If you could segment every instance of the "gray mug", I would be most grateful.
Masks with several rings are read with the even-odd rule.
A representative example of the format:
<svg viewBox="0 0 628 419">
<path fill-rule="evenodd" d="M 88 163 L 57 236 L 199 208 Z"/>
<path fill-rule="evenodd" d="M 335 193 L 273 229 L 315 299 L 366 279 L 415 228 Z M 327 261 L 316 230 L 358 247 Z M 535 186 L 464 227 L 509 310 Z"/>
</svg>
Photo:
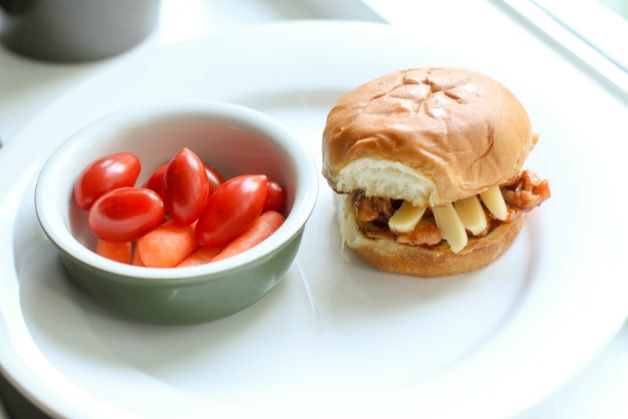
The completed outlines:
<svg viewBox="0 0 628 419">
<path fill-rule="evenodd" d="M 41 60 L 60 62 L 77 62 L 97 60 L 113 56 L 128 50 L 138 44 L 148 36 L 154 28 L 158 18 L 160 0 L 0 0 L 0 5 L 4 12 L 4 23 L 0 28 L 2 43 L 11 50 L 25 56 Z"/>
</svg>

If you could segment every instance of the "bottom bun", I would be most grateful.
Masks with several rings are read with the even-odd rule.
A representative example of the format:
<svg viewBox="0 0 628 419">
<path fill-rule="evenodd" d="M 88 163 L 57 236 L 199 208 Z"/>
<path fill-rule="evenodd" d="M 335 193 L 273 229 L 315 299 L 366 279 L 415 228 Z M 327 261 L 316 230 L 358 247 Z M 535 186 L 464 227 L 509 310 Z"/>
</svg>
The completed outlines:
<svg viewBox="0 0 628 419">
<path fill-rule="evenodd" d="M 470 237 L 467 246 L 458 253 L 453 253 L 445 242 L 430 247 L 401 244 L 389 239 L 372 239 L 363 235 L 358 225 L 352 208 L 350 195 L 336 195 L 337 218 L 345 245 L 355 252 L 371 265 L 379 269 L 395 273 L 424 277 L 437 277 L 462 273 L 473 271 L 489 264 L 495 260 L 507 250 L 517 237 L 522 227 L 524 216 L 523 213 L 512 222 L 499 225 L 487 235 L 482 237 Z"/>
</svg>

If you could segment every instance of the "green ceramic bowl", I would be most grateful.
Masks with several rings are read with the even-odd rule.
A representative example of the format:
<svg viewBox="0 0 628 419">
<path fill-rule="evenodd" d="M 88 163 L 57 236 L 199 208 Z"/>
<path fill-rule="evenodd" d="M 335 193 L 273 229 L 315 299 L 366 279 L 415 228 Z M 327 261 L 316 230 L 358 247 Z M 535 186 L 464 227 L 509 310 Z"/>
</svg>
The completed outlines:
<svg viewBox="0 0 628 419">
<path fill-rule="evenodd" d="M 116 112 L 92 123 L 70 137 L 53 153 L 45 164 L 37 180 L 35 199 L 37 217 L 45 234 L 58 249 L 62 261 L 76 284 L 105 308 L 131 319 L 158 324 L 190 324 L 211 321 L 237 312 L 253 304 L 270 291 L 282 278 L 297 254 L 305 225 L 311 214 L 317 197 L 318 172 L 312 158 L 305 147 L 294 134 L 272 118 L 251 109 L 227 103 L 205 102 L 189 104 L 141 106 Z M 99 256 L 93 251 L 96 239 L 87 227 L 87 213 L 78 208 L 72 198 L 73 183 L 85 166 L 99 157 L 119 151 L 129 151 L 138 155 L 143 163 L 138 185 L 142 183 L 158 166 L 166 162 L 185 145 L 223 174 L 225 178 L 246 173 L 263 173 L 283 184 L 287 192 L 286 221 L 272 236 L 251 249 L 231 258 L 205 265 L 183 268 L 146 268 L 115 262 Z"/>
</svg>

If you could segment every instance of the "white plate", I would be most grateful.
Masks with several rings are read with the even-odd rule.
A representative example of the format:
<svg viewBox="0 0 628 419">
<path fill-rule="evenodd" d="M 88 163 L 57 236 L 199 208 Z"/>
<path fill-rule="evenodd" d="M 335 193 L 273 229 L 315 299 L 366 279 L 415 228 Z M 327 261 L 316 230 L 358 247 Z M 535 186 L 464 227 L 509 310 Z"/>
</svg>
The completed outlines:
<svg viewBox="0 0 628 419">
<path fill-rule="evenodd" d="M 224 36 L 191 42 L 124 61 L 60 98 L 32 121 L 0 153 L 0 315 L 0 363 L 4 371 L 40 406 L 63 416 L 113 416 L 179 417 L 201 413 L 216 416 L 306 416 L 320 411 L 364 416 L 385 412 L 390 417 L 436 413 L 510 415 L 535 402 L 572 375 L 604 345 L 620 327 L 628 309 L 626 281 L 621 276 L 619 237 L 627 232 L 612 209 L 614 187 L 619 185 L 618 173 L 603 170 L 594 145 L 612 138 L 589 138 L 582 119 L 568 120 L 561 102 L 565 97 L 545 96 L 523 84 L 536 74 L 517 75 L 517 60 L 492 68 L 489 63 L 444 51 L 438 44 L 419 41 L 383 25 L 331 22 L 295 22 L 258 27 Z M 333 217 L 330 191 L 321 177 L 321 194 L 296 261 L 278 288 L 258 304 L 230 318 L 195 327 L 160 327 L 126 322 L 100 309 L 70 285 L 52 247 L 39 233 L 33 210 L 33 182 L 44 159 L 63 138 L 92 119 L 119 107 L 143 102 L 197 99 L 224 99 L 248 105 L 271 114 L 297 131 L 320 162 L 320 137 L 326 113 L 341 93 L 368 79 L 398 68 L 429 65 L 465 66 L 492 73 L 521 95 L 543 139 L 526 164 L 551 179 L 554 197 L 531 215 L 513 247 L 493 265 L 471 274 L 429 281 L 374 271 L 341 247 Z M 609 204 L 599 208 L 582 201 L 583 191 L 594 191 Z M 569 148 L 570 159 L 560 159 Z"/>
</svg>

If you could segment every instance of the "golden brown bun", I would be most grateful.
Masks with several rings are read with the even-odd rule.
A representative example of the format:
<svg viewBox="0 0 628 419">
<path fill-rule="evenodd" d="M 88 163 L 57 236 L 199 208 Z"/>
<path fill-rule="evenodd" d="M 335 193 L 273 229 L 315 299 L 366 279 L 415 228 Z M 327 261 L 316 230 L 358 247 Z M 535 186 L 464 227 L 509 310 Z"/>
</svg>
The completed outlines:
<svg viewBox="0 0 628 419">
<path fill-rule="evenodd" d="M 357 224 L 349 195 L 336 195 L 337 218 L 343 239 L 347 247 L 354 251 L 372 266 L 386 271 L 420 277 L 437 277 L 468 272 L 475 270 L 487 265 L 495 260 L 508 249 L 518 235 L 522 227 L 524 216 L 523 213 L 512 222 L 502 224 L 483 237 L 470 237 L 467 246 L 458 253 L 453 253 L 445 242 L 433 247 L 416 246 L 398 243 L 389 239 L 371 239 L 363 235 Z"/>
<path fill-rule="evenodd" d="M 342 96 L 329 114 L 323 136 L 323 173 L 332 188 L 341 193 L 361 189 L 369 196 L 381 196 L 407 200 L 422 206 L 435 206 L 471 196 L 502 183 L 516 175 L 536 141 L 525 109 L 509 90 L 489 77 L 462 69 L 424 68 L 400 71 L 383 76 L 360 86 Z"/>
</svg>

